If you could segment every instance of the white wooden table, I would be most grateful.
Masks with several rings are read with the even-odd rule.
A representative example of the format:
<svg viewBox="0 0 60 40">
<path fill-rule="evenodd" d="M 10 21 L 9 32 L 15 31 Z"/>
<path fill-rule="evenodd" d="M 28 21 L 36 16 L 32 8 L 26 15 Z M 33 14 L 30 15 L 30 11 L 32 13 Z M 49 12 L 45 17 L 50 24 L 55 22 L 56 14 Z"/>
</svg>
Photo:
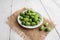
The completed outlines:
<svg viewBox="0 0 60 40">
<path fill-rule="evenodd" d="M 38 10 L 38 13 L 39 11 L 42 15 L 50 20 L 51 17 L 51 19 L 54 23 L 56 26 L 48 35 L 45 39 L 46 40 L 60 40 L 60 26 L 59 28 L 60 24 L 59 26 L 60 22 L 60 0 L 0 0 L 0 40 L 23 40 L 23 38 L 21 37 L 13 30 L 6 24 L 7 18 L 9 16 L 14 12 L 19 9 L 23 8 L 24 7 L 32 8 L 36 10 Z"/>
</svg>

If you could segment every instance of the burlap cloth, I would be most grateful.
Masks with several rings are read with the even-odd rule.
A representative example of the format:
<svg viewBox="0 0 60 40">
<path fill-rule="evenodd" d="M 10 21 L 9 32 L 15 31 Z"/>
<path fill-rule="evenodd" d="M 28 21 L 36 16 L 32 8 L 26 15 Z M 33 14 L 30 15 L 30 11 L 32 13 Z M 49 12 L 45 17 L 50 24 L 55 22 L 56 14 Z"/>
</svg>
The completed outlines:
<svg viewBox="0 0 60 40">
<path fill-rule="evenodd" d="M 48 33 L 43 31 L 39 31 L 39 28 L 31 29 L 27 29 L 20 26 L 17 21 L 17 17 L 19 14 L 21 12 L 25 10 L 26 10 L 26 8 L 22 8 L 24 9 L 21 9 L 15 12 L 10 16 L 8 17 L 8 21 L 7 22 L 9 26 L 13 29 L 22 37 L 23 37 L 24 40 L 44 40 L 44 39 L 47 35 Z M 50 21 L 48 19 L 44 18 L 43 23 L 44 24 L 46 22 L 50 23 L 49 24 L 49 28 L 50 26 L 52 30 L 54 28 L 54 24 Z"/>
</svg>

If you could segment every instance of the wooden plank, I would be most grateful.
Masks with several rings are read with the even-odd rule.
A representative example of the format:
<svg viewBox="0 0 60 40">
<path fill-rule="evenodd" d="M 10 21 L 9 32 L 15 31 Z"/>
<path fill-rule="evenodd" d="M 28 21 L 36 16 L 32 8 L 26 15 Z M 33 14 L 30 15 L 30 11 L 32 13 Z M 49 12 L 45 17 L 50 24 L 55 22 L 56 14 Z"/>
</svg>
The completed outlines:
<svg viewBox="0 0 60 40">
<path fill-rule="evenodd" d="M 11 4 L 11 0 L 0 0 L 0 40 L 9 40 L 10 28 L 6 23 L 7 17 L 10 15 L 11 11 L 11 6 L 10 8 Z"/>
<path fill-rule="evenodd" d="M 60 12 L 58 14 L 56 14 L 57 16 L 57 21 L 56 19 L 57 23 L 56 28 L 59 33 L 60 36 L 60 30 L 59 32 L 60 28 L 60 26 L 59 28 L 60 24 L 59 22 L 60 20 L 59 18 L 60 16 L 59 17 L 58 15 L 60 15 L 60 14 L 59 14 Z M 60 10 L 60 4 L 60 0 L 56 1 L 58 0 L 52 0 L 56 5 L 57 7 L 58 5 L 59 9 L 57 10 Z"/>
<path fill-rule="evenodd" d="M 43 4 L 51 18 L 54 23 L 57 24 L 59 20 L 58 17 L 60 16 L 59 12 L 60 14 L 60 8 L 51 0 L 43 1 L 41 0 Z M 49 6 L 49 4 L 50 4 L 50 5 Z"/>
<path fill-rule="evenodd" d="M 60 29 L 59 24 L 60 26 L 59 19 L 60 21 L 59 17 L 60 13 L 59 15 L 60 11 L 60 9 L 58 5 L 54 2 L 51 0 L 43 1 L 41 0 L 48 13 L 52 20 L 56 25 L 56 26 L 57 31 L 55 30 L 59 37 L 56 37 L 60 39 L 59 36 L 60 38 L 60 32 L 59 31 Z M 56 36 L 57 36 L 57 35 L 56 34 Z"/>
<path fill-rule="evenodd" d="M 58 0 L 52 0 L 60 9 L 60 0 L 56 1 Z"/>
<path fill-rule="evenodd" d="M 60 24 L 59 22 L 60 20 L 59 17 L 60 17 L 60 8 L 51 0 L 50 1 L 42 1 L 46 9 L 46 8 L 51 18 L 56 25 L 59 25 Z M 56 28 L 59 28 L 59 26 L 56 27 Z M 50 5 L 49 4 L 50 4 Z M 54 5 L 54 6 L 53 5 Z M 53 6 L 53 7 L 52 6 Z M 48 8 L 48 9 L 47 8 Z"/>
<path fill-rule="evenodd" d="M 15 13 L 15 11 L 24 7 L 25 1 L 23 0 L 13 0 L 12 7 L 12 15 L 14 11 Z M 23 40 L 23 37 L 18 35 L 19 34 L 15 33 L 17 32 L 11 29 L 10 40 L 18 40 L 16 39 L 21 40 Z"/>
</svg>

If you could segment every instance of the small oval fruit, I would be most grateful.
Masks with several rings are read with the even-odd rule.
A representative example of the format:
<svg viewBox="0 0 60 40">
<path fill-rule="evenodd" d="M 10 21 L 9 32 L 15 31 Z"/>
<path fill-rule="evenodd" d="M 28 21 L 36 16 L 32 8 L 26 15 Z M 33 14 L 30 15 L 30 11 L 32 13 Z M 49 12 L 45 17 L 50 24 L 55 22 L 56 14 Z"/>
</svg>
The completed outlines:
<svg viewBox="0 0 60 40">
<path fill-rule="evenodd" d="M 37 24 L 34 22 L 31 23 L 32 27 L 33 26 Z"/>
<path fill-rule="evenodd" d="M 25 24 L 26 26 L 30 26 L 30 22 L 26 22 Z"/>
<path fill-rule="evenodd" d="M 25 25 L 25 23 L 26 22 L 22 21 L 22 24 Z"/>
<path fill-rule="evenodd" d="M 52 28 L 49 27 L 45 28 L 46 33 L 47 32 L 50 32 L 52 30 L 50 29 Z"/>
<path fill-rule="evenodd" d="M 43 25 L 47 27 L 49 24 L 48 22 L 47 22 Z"/>
<path fill-rule="evenodd" d="M 44 26 L 42 24 L 39 28 L 39 30 L 42 30 L 40 31 L 44 30 Z"/>
<path fill-rule="evenodd" d="M 30 21 L 29 20 L 29 18 L 24 18 L 23 20 L 26 22 Z"/>
<path fill-rule="evenodd" d="M 40 21 L 35 21 L 37 25 Z"/>
<path fill-rule="evenodd" d="M 23 19 L 23 17 L 21 15 L 20 18 L 21 22 Z"/>
<path fill-rule="evenodd" d="M 29 18 L 28 14 L 27 16 L 26 14 L 25 18 Z"/>
<path fill-rule="evenodd" d="M 32 22 L 32 19 L 29 19 L 29 22 Z"/>
</svg>

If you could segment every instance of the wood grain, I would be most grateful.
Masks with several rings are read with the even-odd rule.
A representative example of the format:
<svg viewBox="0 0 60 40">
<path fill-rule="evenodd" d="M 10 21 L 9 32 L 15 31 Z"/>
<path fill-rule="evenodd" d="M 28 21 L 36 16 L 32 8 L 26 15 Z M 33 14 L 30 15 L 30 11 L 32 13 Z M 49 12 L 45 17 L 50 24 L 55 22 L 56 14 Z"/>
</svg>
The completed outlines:
<svg viewBox="0 0 60 40">
<path fill-rule="evenodd" d="M 47 35 L 48 33 L 43 31 L 39 31 L 39 28 L 32 29 L 28 29 L 24 28 L 18 24 L 17 19 L 17 18 L 20 13 L 21 12 L 25 10 L 26 10 L 26 8 L 22 8 L 24 9 L 21 9 L 13 13 L 12 15 L 8 17 L 8 21 L 7 22 L 10 26 L 10 27 L 16 31 L 19 35 L 24 37 L 24 40 L 44 40 L 44 39 Z M 44 24 L 46 22 L 50 23 L 49 24 L 49 28 L 50 26 L 52 30 L 54 28 L 54 24 L 50 21 L 48 19 L 44 18 L 43 23 Z"/>
</svg>

